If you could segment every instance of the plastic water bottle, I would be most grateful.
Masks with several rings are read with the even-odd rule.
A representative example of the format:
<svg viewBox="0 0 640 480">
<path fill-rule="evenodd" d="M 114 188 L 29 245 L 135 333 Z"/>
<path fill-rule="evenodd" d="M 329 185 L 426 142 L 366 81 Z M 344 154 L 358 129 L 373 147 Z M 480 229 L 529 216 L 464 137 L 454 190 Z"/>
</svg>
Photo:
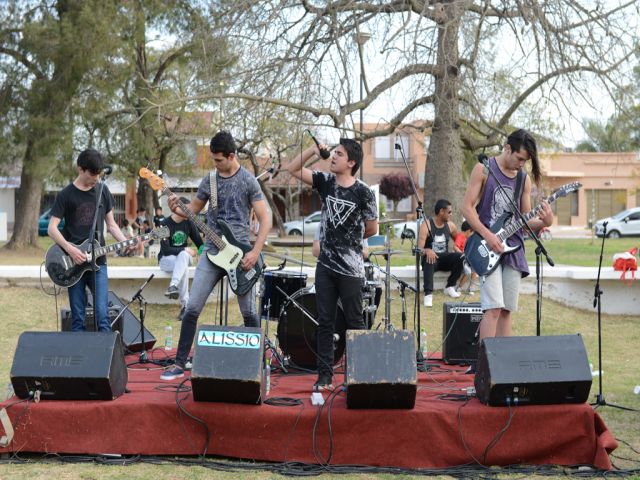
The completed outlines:
<svg viewBox="0 0 640 480">
<path fill-rule="evenodd" d="M 640 385 L 636 385 L 638 386 L 635 386 L 633 392 L 634 390 L 634 394 L 640 394 Z"/>
<path fill-rule="evenodd" d="M 271 368 L 270 363 L 271 365 L 271 359 L 267 357 L 266 361 L 265 370 L 265 395 L 268 395 L 270 391 L 270 382 Z"/>
<path fill-rule="evenodd" d="M 172 326 L 169 324 L 167 324 L 164 330 L 165 332 L 164 350 L 171 350 L 173 347 L 173 337 Z"/>
<path fill-rule="evenodd" d="M 420 333 L 420 345 L 422 357 L 426 359 L 428 355 L 427 332 L 423 329 L 422 329 Z"/>
</svg>

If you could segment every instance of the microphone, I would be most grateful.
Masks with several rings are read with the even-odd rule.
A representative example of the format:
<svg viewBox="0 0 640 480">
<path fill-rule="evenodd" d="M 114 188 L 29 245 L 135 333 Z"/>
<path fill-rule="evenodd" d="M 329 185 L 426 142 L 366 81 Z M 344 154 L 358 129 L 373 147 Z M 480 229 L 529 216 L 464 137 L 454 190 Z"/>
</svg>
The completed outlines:
<svg viewBox="0 0 640 480">
<path fill-rule="evenodd" d="M 488 157 L 486 154 L 482 153 L 478 155 L 478 162 L 486 166 L 488 166 Z"/>
<path fill-rule="evenodd" d="M 407 228 L 406 223 L 405 224 L 402 231 L 401 236 L 401 245 L 403 245 L 403 243 L 406 237 L 406 232 Z"/>
<path fill-rule="evenodd" d="M 326 159 L 330 158 L 330 151 L 325 148 L 320 148 L 320 145 L 318 141 L 311 132 L 311 131 L 307 129 L 307 131 L 309 135 L 314 142 L 317 147 L 318 147 L 321 158 Z"/>
<path fill-rule="evenodd" d="M 110 175 L 113 171 L 113 167 L 110 165 L 105 165 L 102 170 L 102 173 L 105 175 Z"/>
<path fill-rule="evenodd" d="M 402 146 L 401 143 L 398 142 L 398 136 L 396 133 L 395 140 L 394 149 L 397 150 L 402 150 Z"/>
</svg>

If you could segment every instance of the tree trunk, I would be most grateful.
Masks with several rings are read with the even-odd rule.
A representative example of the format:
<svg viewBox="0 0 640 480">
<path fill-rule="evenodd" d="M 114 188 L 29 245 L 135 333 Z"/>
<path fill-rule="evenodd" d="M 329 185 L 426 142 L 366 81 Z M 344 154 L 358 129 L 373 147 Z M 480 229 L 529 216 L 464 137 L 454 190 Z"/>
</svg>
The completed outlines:
<svg viewBox="0 0 640 480">
<path fill-rule="evenodd" d="M 15 250 L 27 247 L 37 247 L 38 231 L 37 233 L 38 220 L 40 213 L 40 205 L 43 188 L 43 182 L 38 173 L 35 174 L 31 173 L 29 168 L 23 168 L 21 175 L 21 183 L 18 193 L 18 203 L 16 213 L 13 233 L 11 238 L 4 248 Z M 30 144 L 26 150 L 23 165 L 31 165 L 35 163 L 32 146 Z"/>
<path fill-rule="evenodd" d="M 436 201 L 441 198 L 449 200 L 452 204 L 454 212 L 453 222 L 460 224 L 459 208 L 465 189 L 462 171 L 463 156 L 459 130 L 459 60 L 458 41 L 461 13 L 454 1 L 444 2 L 444 20 L 439 24 L 438 37 L 438 55 L 437 60 L 438 72 L 435 83 L 434 120 L 425 170 L 425 185 L 424 204 L 425 216 L 431 216 Z"/>
</svg>

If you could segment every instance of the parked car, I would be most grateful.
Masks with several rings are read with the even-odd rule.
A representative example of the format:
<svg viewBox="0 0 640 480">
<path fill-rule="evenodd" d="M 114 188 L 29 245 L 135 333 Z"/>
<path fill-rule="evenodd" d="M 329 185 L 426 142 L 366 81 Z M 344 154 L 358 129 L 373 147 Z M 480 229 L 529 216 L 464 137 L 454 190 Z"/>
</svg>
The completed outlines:
<svg viewBox="0 0 640 480">
<path fill-rule="evenodd" d="M 311 214 L 302 220 L 291 221 L 283 224 L 286 235 L 302 235 L 304 230 L 304 236 L 314 236 L 320 227 L 321 215 L 321 211 L 316 211 Z"/>
<path fill-rule="evenodd" d="M 395 238 L 401 238 L 403 230 L 405 232 L 404 235 L 405 238 L 417 238 L 418 234 L 417 222 L 415 220 L 411 221 L 408 221 L 392 224 L 395 234 Z M 404 229 L 406 225 L 406 230 Z"/>
<path fill-rule="evenodd" d="M 640 236 L 640 207 L 637 207 L 625 210 L 609 218 L 601 219 L 596 222 L 594 227 L 596 236 L 602 237 L 604 232 L 603 222 L 608 222 L 606 231 L 607 231 L 607 238 L 619 238 L 623 236 Z"/>
<path fill-rule="evenodd" d="M 38 236 L 46 236 L 49 234 L 47 233 L 49 221 L 51 217 L 51 209 L 49 209 L 40 215 L 38 223 Z M 62 219 L 58 226 L 58 230 L 62 230 L 64 226 L 64 219 Z"/>
</svg>

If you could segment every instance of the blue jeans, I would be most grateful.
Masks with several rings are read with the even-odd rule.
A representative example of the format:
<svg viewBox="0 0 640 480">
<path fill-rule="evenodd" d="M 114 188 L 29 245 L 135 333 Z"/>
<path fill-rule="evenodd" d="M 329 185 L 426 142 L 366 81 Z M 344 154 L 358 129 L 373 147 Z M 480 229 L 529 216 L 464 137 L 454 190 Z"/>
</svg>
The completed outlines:
<svg viewBox="0 0 640 480">
<path fill-rule="evenodd" d="M 88 287 L 92 293 L 96 306 L 96 310 L 98 331 L 105 332 L 111 332 L 112 330 L 108 313 L 108 277 L 107 264 L 100 265 L 100 269 L 96 272 L 96 286 L 97 292 L 93 292 L 93 284 L 91 271 L 87 271 L 76 284 L 68 288 L 68 293 L 72 318 L 72 331 L 85 331 L 85 309 L 87 305 L 87 299 L 86 288 Z"/>
<path fill-rule="evenodd" d="M 225 270 L 213 264 L 203 252 L 196 268 L 187 306 L 183 316 L 175 363 L 184 369 L 195 336 L 198 318 L 204 307 L 207 299 L 218 282 L 226 274 Z M 256 309 L 254 287 L 248 293 L 237 297 L 240 311 L 246 327 L 260 327 L 260 321 Z"/>
</svg>

